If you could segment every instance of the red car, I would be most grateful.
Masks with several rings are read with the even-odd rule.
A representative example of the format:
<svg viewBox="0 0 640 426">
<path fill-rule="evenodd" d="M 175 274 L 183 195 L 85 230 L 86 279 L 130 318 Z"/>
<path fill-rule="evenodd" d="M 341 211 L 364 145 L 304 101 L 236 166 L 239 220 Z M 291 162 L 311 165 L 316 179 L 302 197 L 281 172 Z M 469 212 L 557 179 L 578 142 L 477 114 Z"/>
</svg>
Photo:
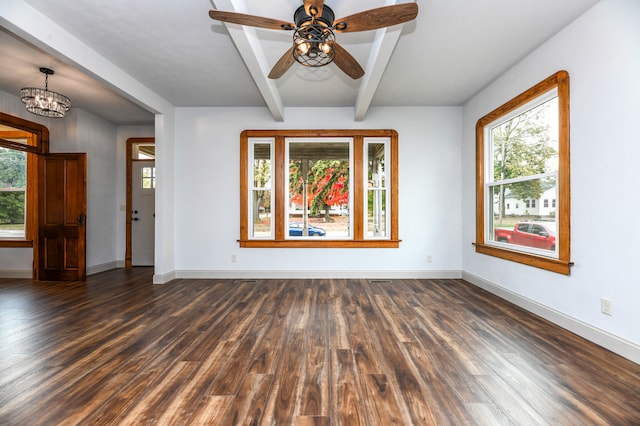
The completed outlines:
<svg viewBox="0 0 640 426">
<path fill-rule="evenodd" d="M 494 232 L 495 236 L 495 241 L 548 250 L 555 251 L 556 245 L 556 226 L 555 222 L 533 222 L 525 221 L 516 223 L 513 230 L 507 229 L 496 228 Z"/>
</svg>

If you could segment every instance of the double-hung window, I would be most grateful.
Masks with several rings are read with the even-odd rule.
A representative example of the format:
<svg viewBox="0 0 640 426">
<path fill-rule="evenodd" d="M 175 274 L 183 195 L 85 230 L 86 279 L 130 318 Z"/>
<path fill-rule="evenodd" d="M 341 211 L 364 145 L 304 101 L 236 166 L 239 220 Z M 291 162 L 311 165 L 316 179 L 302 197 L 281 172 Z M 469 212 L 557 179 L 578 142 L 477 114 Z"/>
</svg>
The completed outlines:
<svg viewBox="0 0 640 426">
<path fill-rule="evenodd" d="M 0 113 L 0 247 L 33 247 L 33 241 L 37 233 L 37 219 L 38 187 L 37 183 L 38 155 L 48 152 L 48 130 L 44 126 L 2 113 Z"/>
<path fill-rule="evenodd" d="M 386 139 L 380 138 L 365 138 L 365 151 L 367 167 L 366 170 L 366 181 L 367 191 L 365 211 L 366 211 L 366 232 L 365 234 L 367 238 L 387 238 L 390 226 L 389 219 L 390 204 L 388 171 L 386 167 L 386 159 L 390 158 L 389 150 L 390 146 Z"/>
<path fill-rule="evenodd" d="M 570 266 L 570 236 L 569 232 L 570 212 L 569 181 L 569 75 L 561 70 L 480 119 L 476 127 L 477 172 L 476 193 L 477 200 L 476 249 L 479 252 L 561 273 L 568 274 Z M 558 200 L 557 209 L 555 201 L 549 209 L 548 199 Z M 517 206 L 515 210 L 508 209 L 511 202 Z"/>
<path fill-rule="evenodd" d="M 239 243 L 241 247 L 398 247 L 397 202 L 397 132 L 390 130 L 282 130 L 276 131 L 246 130 L 241 135 L 241 222 Z"/>
<path fill-rule="evenodd" d="M 272 239 L 274 236 L 273 226 L 274 218 L 272 212 L 273 199 L 272 182 L 272 172 L 274 143 L 273 139 L 265 138 L 257 138 L 249 141 L 248 162 L 250 166 L 248 171 L 250 175 L 248 180 L 249 184 L 248 222 L 250 239 Z"/>
</svg>

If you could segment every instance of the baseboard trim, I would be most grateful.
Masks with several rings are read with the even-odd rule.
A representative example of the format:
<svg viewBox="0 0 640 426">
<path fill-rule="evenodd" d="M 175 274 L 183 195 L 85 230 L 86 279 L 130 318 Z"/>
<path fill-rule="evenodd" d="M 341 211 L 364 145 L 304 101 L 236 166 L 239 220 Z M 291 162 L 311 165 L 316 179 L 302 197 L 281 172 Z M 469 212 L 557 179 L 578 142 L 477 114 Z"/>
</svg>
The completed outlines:
<svg viewBox="0 0 640 426">
<path fill-rule="evenodd" d="M 154 274 L 153 277 L 153 284 L 165 284 L 177 278 L 176 273 L 176 271 L 172 271 L 164 274 Z"/>
<path fill-rule="evenodd" d="M 380 271 L 372 270 L 300 270 L 179 270 L 175 272 L 175 278 L 182 279 L 350 279 L 354 278 L 371 279 L 458 279 L 462 277 L 460 270 L 434 270 L 412 271 L 402 270 L 395 271 L 389 270 L 382 270 Z"/>
<path fill-rule="evenodd" d="M 0 278 L 26 279 L 31 279 L 33 276 L 33 271 L 31 270 L 0 270 Z"/>
<path fill-rule="evenodd" d="M 484 279 L 463 271 L 462 274 L 462 279 L 518 306 L 558 325 L 631 361 L 640 364 L 640 346 L 600 329 L 520 295 Z"/>
<path fill-rule="evenodd" d="M 94 265 L 87 267 L 87 275 L 91 275 L 118 268 L 118 262 L 116 261 L 113 261 L 109 262 L 97 265 Z"/>
</svg>

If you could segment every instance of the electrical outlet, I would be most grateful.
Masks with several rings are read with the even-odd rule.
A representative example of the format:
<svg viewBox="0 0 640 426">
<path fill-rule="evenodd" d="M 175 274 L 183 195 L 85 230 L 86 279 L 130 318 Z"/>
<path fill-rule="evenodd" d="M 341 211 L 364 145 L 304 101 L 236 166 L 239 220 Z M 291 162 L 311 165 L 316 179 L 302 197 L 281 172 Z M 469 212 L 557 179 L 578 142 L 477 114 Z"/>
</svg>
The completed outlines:
<svg viewBox="0 0 640 426">
<path fill-rule="evenodd" d="M 601 301 L 601 312 L 606 315 L 612 315 L 612 303 L 610 299 L 602 298 Z"/>
<path fill-rule="evenodd" d="M 232 254 L 231 257 L 231 262 L 237 262 L 237 256 L 236 254 Z"/>
<path fill-rule="evenodd" d="M 427 263 L 431 263 L 432 261 L 432 256 L 431 254 L 427 254 L 426 257 L 426 261 Z"/>
</svg>

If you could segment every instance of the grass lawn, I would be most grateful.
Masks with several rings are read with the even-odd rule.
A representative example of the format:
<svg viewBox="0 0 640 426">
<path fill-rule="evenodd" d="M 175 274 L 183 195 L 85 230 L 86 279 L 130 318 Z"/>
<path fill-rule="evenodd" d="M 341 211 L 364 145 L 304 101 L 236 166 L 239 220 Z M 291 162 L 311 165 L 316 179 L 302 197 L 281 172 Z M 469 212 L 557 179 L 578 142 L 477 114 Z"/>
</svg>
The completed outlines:
<svg viewBox="0 0 640 426">
<path fill-rule="evenodd" d="M 24 230 L 25 226 L 24 224 L 0 224 L 0 230 Z"/>
</svg>

